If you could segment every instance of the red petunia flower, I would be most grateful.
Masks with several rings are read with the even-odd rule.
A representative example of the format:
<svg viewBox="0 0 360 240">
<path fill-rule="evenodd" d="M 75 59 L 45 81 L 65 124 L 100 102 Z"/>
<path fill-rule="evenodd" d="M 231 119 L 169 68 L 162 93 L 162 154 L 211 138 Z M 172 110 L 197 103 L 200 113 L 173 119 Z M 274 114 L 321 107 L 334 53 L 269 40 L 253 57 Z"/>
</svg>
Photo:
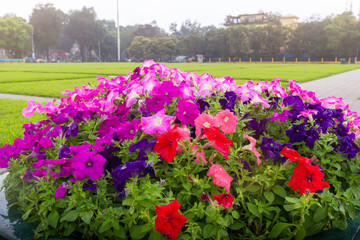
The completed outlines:
<svg viewBox="0 0 360 240">
<path fill-rule="evenodd" d="M 229 147 L 233 145 L 233 141 L 225 137 L 220 131 L 219 127 L 209 127 L 211 128 L 206 128 L 205 127 L 204 132 L 206 136 L 210 141 L 210 142 L 204 145 L 204 148 L 209 147 L 213 147 L 221 153 L 224 157 L 224 158 L 228 159 Z"/>
<path fill-rule="evenodd" d="M 181 215 L 178 211 L 181 206 L 178 202 L 176 198 L 175 200 L 170 203 L 171 204 L 159 206 L 155 205 L 156 211 L 157 216 L 155 220 L 155 230 L 160 232 L 165 235 L 169 237 L 170 240 L 175 240 L 181 229 L 185 224 L 185 222 L 189 219 L 184 217 L 184 215 Z"/>
<path fill-rule="evenodd" d="M 324 173 L 320 171 L 320 167 L 318 165 L 314 166 L 310 164 L 300 164 L 300 165 L 294 168 L 294 173 L 291 177 L 291 181 L 287 184 L 295 191 L 300 190 L 300 194 L 304 194 L 307 190 L 313 193 L 319 190 L 329 187 L 329 183 L 321 180 L 324 178 Z"/>
<path fill-rule="evenodd" d="M 291 149 L 286 146 L 285 146 L 280 153 L 286 157 L 293 161 L 296 161 L 300 163 L 301 164 L 311 164 L 311 160 L 309 158 L 303 157 L 295 150 Z"/>
<path fill-rule="evenodd" d="M 176 125 L 167 132 L 162 134 L 158 137 L 153 151 L 158 153 L 162 159 L 163 159 L 168 162 L 172 162 L 176 154 L 176 150 L 178 145 L 178 141 L 181 137 L 178 131 L 176 130 L 178 126 Z"/>
<path fill-rule="evenodd" d="M 218 195 L 212 195 L 216 201 L 216 204 L 218 204 L 225 207 L 225 208 L 229 209 L 232 205 L 234 201 L 234 197 L 230 194 L 222 194 Z"/>
</svg>

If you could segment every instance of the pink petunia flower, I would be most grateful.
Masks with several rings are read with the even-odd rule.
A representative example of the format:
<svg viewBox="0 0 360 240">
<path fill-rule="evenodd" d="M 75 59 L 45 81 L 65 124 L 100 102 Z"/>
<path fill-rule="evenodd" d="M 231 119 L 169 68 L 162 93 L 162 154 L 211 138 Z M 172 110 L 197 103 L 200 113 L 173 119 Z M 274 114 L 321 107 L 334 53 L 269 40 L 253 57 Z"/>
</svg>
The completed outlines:
<svg viewBox="0 0 360 240">
<path fill-rule="evenodd" d="M 210 168 L 207 174 L 209 176 L 213 176 L 213 183 L 221 187 L 225 187 L 225 189 L 229 194 L 230 190 L 230 184 L 233 180 L 233 179 L 225 170 L 222 165 L 218 164 L 213 164 Z"/>
<path fill-rule="evenodd" d="M 257 158 L 257 164 L 260 165 L 261 163 L 261 161 L 259 157 L 262 155 L 258 152 L 257 151 L 255 147 L 256 145 L 256 139 L 253 139 L 255 138 L 249 136 L 246 134 L 245 134 L 242 136 L 250 141 L 250 144 L 247 145 L 243 147 L 243 149 L 248 150 L 254 153 L 254 154 Z"/>
<path fill-rule="evenodd" d="M 215 119 L 220 126 L 222 131 L 225 133 L 223 134 L 235 133 L 236 131 L 237 121 L 238 117 L 233 114 L 229 109 L 225 109 L 227 110 L 220 110 L 218 114 L 216 114 Z"/>
<path fill-rule="evenodd" d="M 141 120 L 142 130 L 146 133 L 154 137 L 156 137 L 166 132 L 170 129 L 170 122 L 176 119 L 172 116 L 165 115 L 166 110 L 164 107 L 164 109 L 158 112 L 154 115 L 150 117 L 141 117 Z"/>
<path fill-rule="evenodd" d="M 209 115 L 204 112 L 200 115 L 200 116 L 195 119 L 194 124 L 195 122 L 196 132 L 196 136 L 200 135 L 201 131 L 201 129 L 213 127 L 213 126 L 218 127 L 219 125 L 218 123 L 213 116 Z"/>
<path fill-rule="evenodd" d="M 198 164 L 200 164 L 201 161 L 203 165 L 206 165 L 207 163 L 207 161 L 205 157 L 205 153 L 202 151 L 198 151 L 199 147 L 199 146 L 195 144 L 191 148 L 191 153 L 194 154 L 196 153 L 195 158 L 196 156 L 195 162 Z"/>
<path fill-rule="evenodd" d="M 43 106 L 40 104 L 35 104 L 35 102 L 33 101 L 28 101 L 27 104 L 28 102 L 28 107 L 25 107 L 22 111 L 23 116 L 28 118 L 28 117 L 32 116 L 35 111 L 37 111 L 40 106 Z"/>
</svg>

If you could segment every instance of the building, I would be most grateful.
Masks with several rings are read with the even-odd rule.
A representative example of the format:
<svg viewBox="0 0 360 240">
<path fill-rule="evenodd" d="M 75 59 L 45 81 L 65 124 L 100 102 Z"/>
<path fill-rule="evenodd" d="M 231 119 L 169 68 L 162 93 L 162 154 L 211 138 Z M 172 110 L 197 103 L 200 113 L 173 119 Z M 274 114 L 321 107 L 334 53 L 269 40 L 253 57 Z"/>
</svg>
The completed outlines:
<svg viewBox="0 0 360 240">
<path fill-rule="evenodd" d="M 259 13 L 255 14 L 246 14 L 235 16 L 227 16 L 226 19 L 225 26 L 244 25 L 259 26 L 274 25 L 281 24 L 282 26 L 291 27 L 296 27 L 299 18 L 295 16 L 284 16 L 269 15 L 265 13 Z"/>
</svg>

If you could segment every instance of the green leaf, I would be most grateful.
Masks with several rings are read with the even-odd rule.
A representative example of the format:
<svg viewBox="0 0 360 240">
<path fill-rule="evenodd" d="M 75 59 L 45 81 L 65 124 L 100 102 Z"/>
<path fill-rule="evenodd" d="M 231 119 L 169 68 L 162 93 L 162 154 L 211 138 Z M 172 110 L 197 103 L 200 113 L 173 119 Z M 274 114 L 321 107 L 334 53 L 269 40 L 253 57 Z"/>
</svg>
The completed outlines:
<svg viewBox="0 0 360 240">
<path fill-rule="evenodd" d="M 306 230 L 304 226 L 302 226 L 297 233 L 294 238 L 294 240 L 303 240 L 306 236 Z"/>
<path fill-rule="evenodd" d="M 120 238 L 122 239 L 126 239 L 126 234 L 124 229 L 123 226 L 120 225 L 120 228 L 114 231 L 114 235 L 115 235 Z"/>
<path fill-rule="evenodd" d="M 290 202 L 288 203 L 299 204 L 300 203 L 300 199 L 299 198 L 285 197 L 286 201 Z"/>
<path fill-rule="evenodd" d="M 248 208 L 248 210 L 249 210 L 251 214 L 255 215 L 257 217 L 261 216 L 260 215 L 260 214 L 256 205 L 252 203 L 248 203 L 246 204 Z"/>
<path fill-rule="evenodd" d="M 60 222 L 66 221 L 71 222 L 75 221 L 77 219 L 79 215 L 79 211 L 76 210 L 72 210 L 70 211 L 66 214 L 65 215 L 65 216 L 61 218 Z"/>
<path fill-rule="evenodd" d="M 273 193 L 269 191 L 265 191 L 267 192 L 264 192 L 264 195 L 268 202 L 271 203 L 273 202 L 275 197 Z"/>
<path fill-rule="evenodd" d="M 270 238 L 277 238 L 281 233 L 284 229 L 292 225 L 290 224 L 281 222 L 276 224 L 275 224 L 271 231 L 270 230 L 270 234 L 267 236 Z"/>
<path fill-rule="evenodd" d="M 209 238 L 213 236 L 215 236 L 215 235 L 217 232 L 217 227 L 211 224 L 207 224 L 203 229 L 203 235 L 204 239 Z"/>
<path fill-rule="evenodd" d="M 282 186 L 278 185 L 276 185 L 273 189 L 274 193 L 280 196 L 285 198 L 287 196 L 286 191 Z"/>
<path fill-rule="evenodd" d="M 30 209 L 27 211 L 26 212 L 22 217 L 23 220 L 26 220 L 29 216 L 31 212 L 33 209 L 32 207 L 31 209 Z"/>
<path fill-rule="evenodd" d="M 162 235 L 159 231 L 157 231 L 153 230 L 150 234 L 149 238 L 147 239 L 150 240 L 157 240 L 161 239 Z"/>
<path fill-rule="evenodd" d="M 76 229 L 77 225 L 73 223 L 69 224 L 65 229 L 64 232 L 64 236 L 70 236 Z"/>
<path fill-rule="evenodd" d="M 301 203 L 297 203 L 299 204 L 295 204 L 285 205 L 283 206 L 286 211 L 292 211 L 296 209 L 298 209 L 302 207 Z"/>
<path fill-rule="evenodd" d="M 47 217 L 47 219 L 46 223 L 54 228 L 56 228 L 60 217 L 58 211 L 55 210 L 51 212 L 50 213 Z"/>
<path fill-rule="evenodd" d="M 137 226 L 132 226 L 130 229 L 130 234 L 131 238 L 136 239 L 143 239 L 147 232 L 151 231 L 152 229 L 151 224 L 147 224 L 143 225 Z"/>
<path fill-rule="evenodd" d="M 231 213 L 234 219 L 239 219 L 240 216 L 238 212 L 236 211 L 232 211 L 232 213 Z"/>
<path fill-rule="evenodd" d="M 327 208 L 325 207 L 318 207 L 315 212 L 313 217 L 313 221 L 315 222 L 319 222 L 327 217 Z"/>
<path fill-rule="evenodd" d="M 228 227 L 233 230 L 238 230 L 244 227 L 246 224 L 242 222 L 234 222 L 233 224 Z"/>
<path fill-rule="evenodd" d="M 248 192 L 255 193 L 260 191 L 261 187 L 257 185 L 253 185 L 248 188 L 247 189 Z"/>
<path fill-rule="evenodd" d="M 332 222 L 333 227 L 336 228 L 337 228 L 341 230 L 345 230 L 347 228 L 347 224 L 346 219 L 334 219 Z"/>
<path fill-rule="evenodd" d="M 99 233 L 102 233 L 108 230 L 112 227 L 112 221 L 110 219 L 106 219 L 108 220 L 105 220 L 102 224 L 99 229 Z"/>
<path fill-rule="evenodd" d="M 81 219 L 87 224 L 90 224 L 92 216 L 93 216 L 93 211 L 91 210 L 87 212 L 82 212 L 80 215 Z"/>
</svg>

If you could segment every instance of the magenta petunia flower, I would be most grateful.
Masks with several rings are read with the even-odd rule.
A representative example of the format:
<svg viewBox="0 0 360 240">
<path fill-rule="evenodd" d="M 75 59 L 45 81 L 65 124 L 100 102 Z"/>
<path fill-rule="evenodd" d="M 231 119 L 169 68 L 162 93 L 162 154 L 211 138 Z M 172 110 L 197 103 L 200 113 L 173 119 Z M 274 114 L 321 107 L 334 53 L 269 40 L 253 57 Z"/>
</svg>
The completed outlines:
<svg viewBox="0 0 360 240">
<path fill-rule="evenodd" d="M 87 178 L 88 176 L 92 180 L 96 180 L 102 177 L 104 170 L 104 165 L 106 161 L 106 159 L 100 155 L 95 152 L 80 151 L 79 154 L 75 155 L 71 160 L 71 167 L 77 180 L 81 181 Z"/>
<path fill-rule="evenodd" d="M 193 103 L 185 101 L 180 99 L 178 103 L 177 110 L 175 113 L 175 115 L 180 121 L 182 125 L 187 125 L 189 124 L 193 126 L 195 125 L 194 121 L 200 114 L 200 112 L 197 105 Z"/>
<path fill-rule="evenodd" d="M 157 91 L 157 95 L 161 95 L 165 97 L 166 99 L 166 104 L 171 104 L 173 98 L 180 96 L 180 91 L 178 87 L 174 86 L 173 82 L 169 81 L 163 81 L 160 87 L 159 87 Z"/>
<path fill-rule="evenodd" d="M 174 117 L 166 115 L 165 114 L 166 110 L 165 108 L 158 112 L 154 115 L 150 117 L 141 117 L 141 120 L 142 130 L 146 133 L 152 136 L 156 137 L 166 132 L 170 129 L 170 122 L 176 119 Z"/>
<path fill-rule="evenodd" d="M 227 110 L 220 110 L 218 114 L 216 114 L 215 119 L 220 126 L 222 131 L 225 133 L 223 134 L 235 133 L 236 131 L 237 121 L 238 117 L 233 114 L 229 109 L 225 109 Z"/>
<path fill-rule="evenodd" d="M 269 119 L 273 121 L 280 120 L 280 122 L 282 122 L 286 121 L 288 117 L 286 116 L 291 115 L 289 111 L 290 110 L 285 110 L 281 113 L 278 113 L 274 112 L 274 114 Z"/>
</svg>

